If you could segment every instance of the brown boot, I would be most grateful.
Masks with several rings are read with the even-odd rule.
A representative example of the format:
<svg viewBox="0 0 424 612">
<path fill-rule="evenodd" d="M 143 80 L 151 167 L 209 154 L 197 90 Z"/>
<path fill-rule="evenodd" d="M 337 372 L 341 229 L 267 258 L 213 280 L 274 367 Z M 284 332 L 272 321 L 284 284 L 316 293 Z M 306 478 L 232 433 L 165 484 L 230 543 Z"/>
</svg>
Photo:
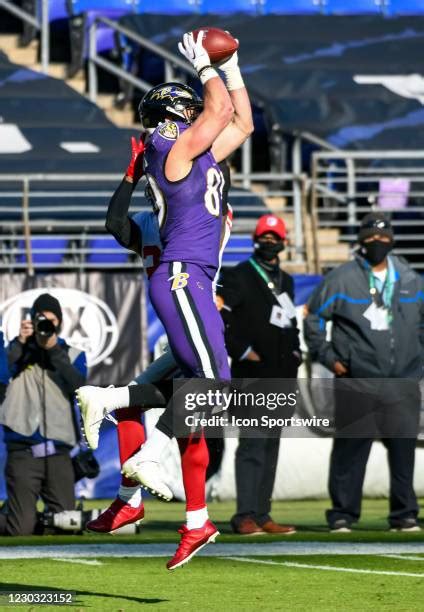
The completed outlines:
<svg viewBox="0 0 424 612">
<path fill-rule="evenodd" d="M 265 534 L 265 531 L 261 527 L 257 525 L 253 519 L 247 517 L 240 520 L 236 525 L 232 523 L 233 531 L 236 533 L 242 535 L 256 535 Z"/>
<path fill-rule="evenodd" d="M 282 525 L 278 524 L 271 519 L 267 520 L 262 526 L 262 530 L 267 533 L 285 535 L 290 535 L 296 533 L 296 529 L 294 526 Z"/>
</svg>

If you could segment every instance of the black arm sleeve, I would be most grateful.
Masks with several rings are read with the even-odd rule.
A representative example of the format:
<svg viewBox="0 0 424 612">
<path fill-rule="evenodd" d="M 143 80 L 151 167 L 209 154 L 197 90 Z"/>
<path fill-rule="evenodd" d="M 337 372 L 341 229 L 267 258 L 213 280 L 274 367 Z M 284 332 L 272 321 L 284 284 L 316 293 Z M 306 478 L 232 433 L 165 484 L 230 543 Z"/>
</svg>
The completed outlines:
<svg viewBox="0 0 424 612">
<path fill-rule="evenodd" d="M 138 254 L 141 254 L 142 244 L 140 229 L 128 215 L 131 198 L 134 188 L 133 184 L 124 179 L 115 192 L 110 200 L 107 212 L 105 225 L 108 232 L 111 233 L 122 246 Z"/>
</svg>

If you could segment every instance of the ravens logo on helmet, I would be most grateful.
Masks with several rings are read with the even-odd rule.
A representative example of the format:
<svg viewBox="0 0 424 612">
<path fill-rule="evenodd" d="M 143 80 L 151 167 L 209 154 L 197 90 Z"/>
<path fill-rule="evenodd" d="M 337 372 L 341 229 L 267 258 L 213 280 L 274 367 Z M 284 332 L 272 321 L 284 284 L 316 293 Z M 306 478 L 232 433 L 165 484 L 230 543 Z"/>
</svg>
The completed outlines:
<svg viewBox="0 0 424 612">
<path fill-rule="evenodd" d="M 140 103 L 138 108 L 142 125 L 145 129 L 154 128 L 161 122 L 168 118 L 178 119 L 189 124 L 193 122 L 203 109 L 203 101 L 193 89 L 186 85 L 174 82 L 158 85 L 145 94 Z"/>
</svg>

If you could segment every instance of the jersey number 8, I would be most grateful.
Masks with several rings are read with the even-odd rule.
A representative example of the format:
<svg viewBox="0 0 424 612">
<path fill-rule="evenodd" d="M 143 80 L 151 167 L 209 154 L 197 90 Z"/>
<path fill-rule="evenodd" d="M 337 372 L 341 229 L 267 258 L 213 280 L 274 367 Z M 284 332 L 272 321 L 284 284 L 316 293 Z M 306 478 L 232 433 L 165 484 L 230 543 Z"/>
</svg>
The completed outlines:
<svg viewBox="0 0 424 612">
<path fill-rule="evenodd" d="M 209 213 L 217 217 L 220 215 L 220 203 L 221 203 L 224 185 L 224 177 L 221 171 L 216 168 L 212 167 L 208 169 L 206 177 L 207 183 L 207 189 L 205 193 L 205 206 Z"/>
</svg>

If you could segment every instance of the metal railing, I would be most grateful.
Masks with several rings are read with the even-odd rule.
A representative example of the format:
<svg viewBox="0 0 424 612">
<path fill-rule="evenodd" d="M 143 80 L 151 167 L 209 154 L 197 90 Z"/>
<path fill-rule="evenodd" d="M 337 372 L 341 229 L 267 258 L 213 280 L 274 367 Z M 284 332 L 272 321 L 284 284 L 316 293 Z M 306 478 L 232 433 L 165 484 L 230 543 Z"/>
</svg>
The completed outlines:
<svg viewBox="0 0 424 612">
<path fill-rule="evenodd" d="M 112 268 L 141 268 L 140 258 L 127 253 L 127 261 L 118 263 L 108 262 L 89 263 L 89 254 L 110 254 L 118 252 L 114 245 L 101 247 L 91 246 L 94 239 L 108 236 L 104 228 L 107 206 L 115 188 L 122 179 L 122 175 L 86 174 L 0 174 L 0 270 L 26 269 L 31 275 L 38 269 L 54 268 L 69 269 Z M 252 186 L 252 190 L 246 190 L 242 187 L 247 176 L 237 173 L 232 175 L 233 185 L 230 192 L 229 200 L 234 210 L 234 233 L 251 233 L 259 216 L 271 211 L 284 217 L 290 230 L 291 242 L 286 254 L 287 264 L 303 266 L 305 271 L 310 271 L 312 256 L 307 250 L 304 243 L 298 244 L 294 230 L 296 218 L 300 218 L 303 226 L 306 215 L 306 196 L 307 178 L 303 175 L 272 173 L 254 173 L 248 176 Z M 144 195 L 144 190 L 142 184 L 133 195 L 130 213 L 151 209 Z M 41 259 L 59 251 L 63 253 L 63 257 L 55 265 Z M 300 193 L 302 210 L 297 212 L 298 191 Z M 63 239 L 67 246 L 57 246 L 57 239 Z M 36 241 L 42 238 L 44 242 L 41 246 Z M 275 188 L 276 183 L 283 187 Z"/>
<path fill-rule="evenodd" d="M 99 24 L 105 25 L 145 49 L 161 58 L 164 62 L 165 83 L 176 80 L 184 82 L 187 75 L 197 77 L 197 73 L 191 65 L 176 54 L 172 53 L 143 36 L 106 17 L 99 17 L 94 20 L 89 29 L 88 77 L 88 90 L 90 100 L 95 103 L 98 95 L 98 81 L 97 68 L 101 68 L 143 92 L 149 91 L 154 85 L 126 71 L 97 53 L 97 29 Z M 252 167 L 252 157 L 251 142 L 249 138 L 242 146 L 242 156 L 241 169 L 244 176 L 244 188 L 250 188 L 250 175 Z"/>
<path fill-rule="evenodd" d="M 37 17 L 25 11 L 8 0 L 0 0 L 0 8 L 1 8 L 12 14 L 19 19 L 29 24 L 40 31 L 41 61 L 41 69 L 43 73 L 48 74 L 50 54 L 50 39 L 49 16 L 49 0 L 41 0 L 41 7 L 40 18 Z"/>
<path fill-rule="evenodd" d="M 317 271 L 336 265 L 348 257 L 356 241 L 360 221 L 364 215 L 372 210 L 381 210 L 390 217 L 394 229 L 396 244 L 395 253 L 406 257 L 414 268 L 424 269 L 424 151 L 316 151 L 312 156 L 311 196 L 310 203 L 313 222 L 314 253 L 315 267 Z M 335 238 L 333 246 L 329 243 Z"/>
</svg>

